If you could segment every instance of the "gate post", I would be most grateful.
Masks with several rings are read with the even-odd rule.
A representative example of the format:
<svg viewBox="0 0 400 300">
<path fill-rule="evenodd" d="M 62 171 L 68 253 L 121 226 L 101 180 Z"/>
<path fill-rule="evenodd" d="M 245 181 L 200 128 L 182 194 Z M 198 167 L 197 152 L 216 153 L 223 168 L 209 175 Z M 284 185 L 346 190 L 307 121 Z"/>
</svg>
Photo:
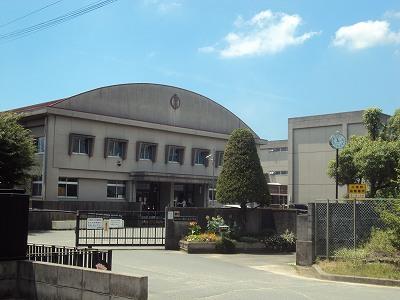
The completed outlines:
<svg viewBox="0 0 400 300">
<path fill-rule="evenodd" d="M 326 258 L 329 259 L 329 216 L 329 199 L 327 199 L 326 212 Z"/>
</svg>

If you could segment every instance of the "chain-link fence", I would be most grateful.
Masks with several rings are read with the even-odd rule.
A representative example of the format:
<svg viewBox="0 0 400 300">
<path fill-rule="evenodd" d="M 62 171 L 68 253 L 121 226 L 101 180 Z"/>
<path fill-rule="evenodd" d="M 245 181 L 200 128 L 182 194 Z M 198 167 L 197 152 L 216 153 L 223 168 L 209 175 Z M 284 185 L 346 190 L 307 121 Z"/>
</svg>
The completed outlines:
<svg viewBox="0 0 400 300">
<path fill-rule="evenodd" d="M 349 200 L 329 200 L 319 201 L 309 204 L 312 208 L 311 212 L 314 219 L 314 249 L 316 257 L 332 257 L 336 251 L 343 248 L 354 249 L 367 241 L 370 235 L 372 228 L 384 228 L 384 224 L 380 216 L 381 210 L 390 208 L 391 204 L 391 200 L 375 199 L 355 201 Z"/>
</svg>

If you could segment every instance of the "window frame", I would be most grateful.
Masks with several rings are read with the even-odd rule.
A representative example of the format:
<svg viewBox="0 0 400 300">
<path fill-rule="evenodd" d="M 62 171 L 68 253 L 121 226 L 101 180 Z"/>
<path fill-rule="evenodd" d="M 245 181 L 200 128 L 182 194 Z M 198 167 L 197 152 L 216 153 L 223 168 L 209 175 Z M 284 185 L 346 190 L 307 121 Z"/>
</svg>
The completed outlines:
<svg viewBox="0 0 400 300">
<path fill-rule="evenodd" d="M 126 181 L 116 180 L 108 180 L 107 183 L 106 193 L 106 197 L 107 199 L 120 200 L 126 200 L 127 198 L 127 192 L 126 185 Z M 115 197 L 110 197 L 108 194 L 108 188 L 111 187 L 115 188 L 114 196 L 115 195 L 117 196 Z M 118 197 L 119 195 L 118 191 L 118 187 L 123 187 L 124 193 L 124 194 L 122 198 Z"/>
<path fill-rule="evenodd" d="M 120 158 L 124 161 L 127 157 L 128 144 L 128 140 L 124 139 L 112 138 L 105 138 L 104 153 L 104 157 L 106 158 L 110 157 L 111 158 Z M 122 148 L 122 152 L 121 155 L 110 155 L 109 150 L 109 146 L 112 142 L 114 145 L 113 150 L 115 150 L 115 144 L 117 143 L 121 143 Z"/>
<path fill-rule="evenodd" d="M 172 145 L 166 145 L 165 152 L 165 163 L 167 164 L 169 163 L 174 164 L 178 164 L 183 165 L 184 162 L 185 148 L 184 146 Z M 179 157 L 178 161 L 172 160 L 170 160 L 171 155 L 171 151 L 178 151 L 178 157 Z"/>
<path fill-rule="evenodd" d="M 39 137 L 34 137 L 35 149 L 35 154 L 44 154 L 46 150 L 46 141 L 45 136 L 37 136 Z M 43 142 L 40 142 L 41 141 Z M 40 147 L 41 146 L 43 147 Z M 44 149 L 41 149 L 42 148 Z"/>
<path fill-rule="evenodd" d="M 94 156 L 93 155 L 94 146 L 95 136 L 82 134 L 72 133 L 71 133 L 69 137 L 69 155 L 73 155 L 71 154 L 78 155 L 87 155 L 90 157 Z M 85 152 L 74 152 L 74 139 L 85 139 L 88 141 L 87 148 L 87 153 Z"/>
<path fill-rule="evenodd" d="M 32 184 L 31 191 L 31 196 L 34 197 L 42 197 L 43 195 L 43 179 L 42 175 L 37 175 L 39 176 L 33 176 L 32 179 L 31 186 Z M 35 185 L 39 185 L 40 187 L 40 194 L 33 194 L 34 189 L 33 186 Z"/>
<path fill-rule="evenodd" d="M 158 145 L 157 143 L 153 143 L 149 142 L 138 141 L 137 143 L 136 152 L 136 161 L 152 161 L 153 163 L 156 162 L 157 155 Z M 142 152 L 141 149 L 145 146 L 153 149 L 151 155 L 151 157 L 147 158 L 141 158 L 140 156 Z"/>
<path fill-rule="evenodd" d="M 206 167 L 208 167 L 209 163 L 209 159 L 205 158 L 210 154 L 210 150 L 209 149 L 197 148 L 192 148 L 192 166 L 198 166 L 203 165 Z M 203 152 L 205 153 L 204 162 L 205 163 L 197 163 L 196 160 L 198 156 L 198 153 L 200 153 Z"/>
<path fill-rule="evenodd" d="M 58 180 L 58 194 L 57 192 L 58 198 L 60 198 L 77 199 L 79 196 L 79 179 L 75 177 L 59 177 Z M 77 186 L 76 191 L 76 196 L 68 196 L 68 185 L 75 185 Z M 60 195 L 59 192 L 60 184 L 65 184 L 65 195 Z M 60 179 L 65 179 L 65 181 L 64 181 Z"/>
<path fill-rule="evenodd" d="M 218 168 L 223 166 L 224 151 L 215 151 L 215 167 Z"/>
</svg>

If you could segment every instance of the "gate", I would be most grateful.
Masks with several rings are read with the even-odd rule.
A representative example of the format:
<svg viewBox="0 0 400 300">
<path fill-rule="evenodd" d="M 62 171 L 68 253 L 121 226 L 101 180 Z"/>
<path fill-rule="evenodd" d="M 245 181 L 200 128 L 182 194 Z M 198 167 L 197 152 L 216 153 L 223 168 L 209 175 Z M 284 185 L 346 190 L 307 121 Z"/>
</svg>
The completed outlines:
<svg viewBox="0 0 400 300">
<path fill-rule="evenodd" d="M 76 217 L 76 240 L 75 242 L 76 246 L 159 246 L 165 245 L 165 212 L 161 211 L 134 211 L 130 212 L 124 211 L 78 211 Z"/>
</svg>

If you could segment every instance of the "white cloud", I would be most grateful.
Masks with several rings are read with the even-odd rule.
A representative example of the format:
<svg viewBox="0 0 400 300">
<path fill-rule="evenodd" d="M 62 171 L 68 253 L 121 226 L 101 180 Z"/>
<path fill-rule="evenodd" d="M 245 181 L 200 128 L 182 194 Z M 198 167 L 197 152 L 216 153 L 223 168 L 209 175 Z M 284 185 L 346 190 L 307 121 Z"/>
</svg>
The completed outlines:
<svg viewBox="0 0 400 300">
<path fill-rule="evenodd" d="M 178 1 L 162 0 L 144 0 L 144 4 L 148 6 L 154 6 L 157 10 L 159 12 L 163 14 L 169 13 L 181 7 L 182 5 L 182 3 Z"/>
<path fill-rule="evenodd" d="M 400 11 L 396 11 L 390 10 L 391 11 L 386 11 L 384 15 L 385 18 L 388 19 L 400 19 Z"/>
<path fill-rule="evenodd" d="M 202 47 L 198 49 L 199 52 L 204 53 L 211 53 L 215 51 L 215 47 L 213 46 L 204 46 L 206 47 Z"/>
<path fill-rule="evenodd" d="M 334 40 L 333 41 L 333 45 L 337 47 L 342 47 L 347 48 L 351 50 L 359 50 L 369 48 L 376 46 L 388 44 L 400 44 L 400 32 L 395 32 L 390 30 L 390 24 L 386 21 L 369 21 L 361 22 L 348 26 L 344 26 L 340 28 L 336 31 Z"/>
<path fill-rule="evenodd" d="M 224 39 L 226 46 L 219 49 L 215 49 L 222 57 L 229 58 L 245 56 L 270 54 L 274 54 L 284 50 L 288 47 L 302 44 L 315 35 L 320 33 L 316 32 L 308 32 L 301 35 L 296 35 L 298 28 L 302 23 L 302 18 L 298 15 L 290 15 L 285 13 L 273 12 L 269 9 L 258 13 L 249 20 L 245 20 L 240 16 L 234 21 L 234 26 L 238 29 L 227 34 Z M 199 49 L 205 49 L 208 47 L 204 47 Z"/>
</svg>

